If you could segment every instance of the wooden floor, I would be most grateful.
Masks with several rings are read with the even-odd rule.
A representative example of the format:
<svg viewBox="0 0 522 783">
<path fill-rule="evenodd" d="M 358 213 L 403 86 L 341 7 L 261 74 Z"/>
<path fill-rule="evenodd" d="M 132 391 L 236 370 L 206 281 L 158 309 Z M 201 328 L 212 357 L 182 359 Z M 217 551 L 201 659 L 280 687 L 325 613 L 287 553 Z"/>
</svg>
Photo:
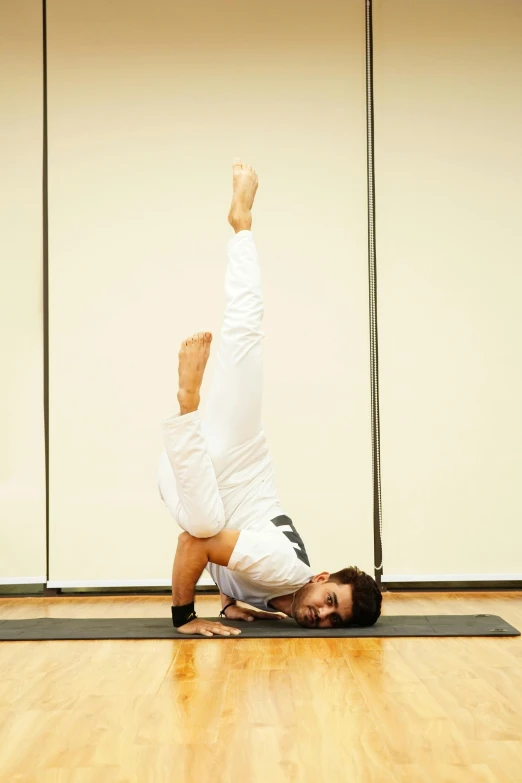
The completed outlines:
<svg viewBox="0 0 522 783">
<path fill-rule="evenodd" d="M 55 783 L 281 783 L 444 783 L 520 783 L 522 779 L 522 638 L 449 638 L 445 639 L 187 640 L 0 642 L 0 781 Z M 1 619 L 46 616 L 170 616 L 170 600 L 165 597 L 11 598 L 0 600 Z M 522 592 L 487 594 L 386 594 L 384 604 L 385 614 L 487 613 L 500 615 L 520 629 L 522 625 Z M 217 613 L 216 597 L 199 599 L 200 615 Z"/>
</svg>

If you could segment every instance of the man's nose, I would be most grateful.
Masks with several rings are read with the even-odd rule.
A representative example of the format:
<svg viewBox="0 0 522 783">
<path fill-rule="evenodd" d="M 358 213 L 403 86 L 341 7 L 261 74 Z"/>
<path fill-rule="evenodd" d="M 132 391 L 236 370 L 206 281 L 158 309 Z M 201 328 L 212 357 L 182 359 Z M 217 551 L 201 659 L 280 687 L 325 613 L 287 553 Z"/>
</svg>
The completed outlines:
<svg viewBox="0 0 522 783">
<path fill-rule="evenodd" d="M 325 606 L 317 608 L 318 616 L 318 620 L 321 621 L 327 618 L 328 616 L 329 608 Z"/>
</svg>

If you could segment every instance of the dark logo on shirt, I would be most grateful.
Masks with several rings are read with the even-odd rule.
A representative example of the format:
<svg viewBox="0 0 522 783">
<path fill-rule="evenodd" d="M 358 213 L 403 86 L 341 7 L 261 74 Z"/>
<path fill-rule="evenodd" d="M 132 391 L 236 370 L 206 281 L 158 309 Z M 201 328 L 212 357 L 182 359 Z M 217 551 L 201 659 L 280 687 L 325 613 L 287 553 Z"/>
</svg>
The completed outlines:
<svg viewBox="0 0 522 783">
<path fill-rule="evenodd" d="M 302 539 L 296 529 L 291 519 L 285 515 L 281 515 L 270 521 L 278 528 L 282 529 L 281 531 L 289 540 L 293 546 L 296 555 L 299 560 L 308 566 L 310 566 L 309 559 Z"/>
</svg>

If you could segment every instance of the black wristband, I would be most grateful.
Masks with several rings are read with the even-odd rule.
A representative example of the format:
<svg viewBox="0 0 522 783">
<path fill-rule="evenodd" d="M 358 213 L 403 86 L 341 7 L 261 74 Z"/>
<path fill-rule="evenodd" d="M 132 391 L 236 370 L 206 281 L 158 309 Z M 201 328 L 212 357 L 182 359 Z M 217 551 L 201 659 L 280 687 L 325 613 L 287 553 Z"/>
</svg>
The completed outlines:
<svg viewBox="0 0 522 783">
<path fill-rule="evenodd" d="M 197 618 L 194 606 L 194 602 L 181 606 L 171 606 L 173 627 L 178 627 L 183 625 L 192 620 Z"/>
<path fill-rule="evenodd" d="M 222 617 L 226 617 L 226 613 L 225 615 L 226 609 L 227 609 L 231 606 L 235 606 L 236 605 L 236 601 L 235 600 L 225 606 L 220 612 L 219 616 Z"/>
</svg>

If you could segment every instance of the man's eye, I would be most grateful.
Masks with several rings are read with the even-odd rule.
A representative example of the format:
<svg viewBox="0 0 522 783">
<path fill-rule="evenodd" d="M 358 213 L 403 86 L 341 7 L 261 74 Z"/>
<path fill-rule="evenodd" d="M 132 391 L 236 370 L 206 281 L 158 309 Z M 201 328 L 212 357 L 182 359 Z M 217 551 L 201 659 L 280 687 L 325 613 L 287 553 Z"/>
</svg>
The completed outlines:
<svg viewBox="0 0 522 783">
<path fill-rule="evenodd" d="M 328 594 L 327 602 L 330 606 L 332 602 L 332 597 L 329 595 Z"/>
</svg>

